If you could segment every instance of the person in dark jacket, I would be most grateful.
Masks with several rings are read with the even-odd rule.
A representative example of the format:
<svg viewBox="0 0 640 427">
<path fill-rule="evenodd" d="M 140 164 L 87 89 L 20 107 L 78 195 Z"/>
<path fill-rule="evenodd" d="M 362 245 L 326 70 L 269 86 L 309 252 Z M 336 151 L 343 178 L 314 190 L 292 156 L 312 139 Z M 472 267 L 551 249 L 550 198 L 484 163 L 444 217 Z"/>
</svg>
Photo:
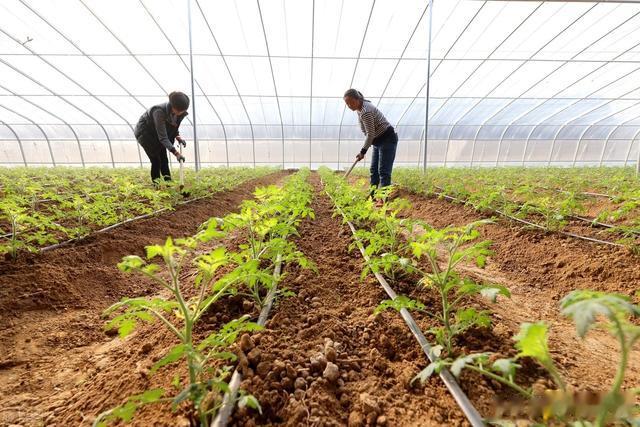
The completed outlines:
<svg viewBox="0 0 640 427">
<path fill-rule="evenodd" d="M 356 161 L 361 161 L 364 157 L 369 147 L 373 145 L 373 148 L 370 171 L 370 182 L 373 187 L 385 187 L 391 185 L 391 176 L 397 148 L 398 137 L 394 129 L 383 115 L 372 103 L 365 99 L 361 92 L 354 89 L 350 89 L 345 92 L 343 98 L 349 109 L 357 112 L 361 129 L 365 136 L 364 146 L 356 157 Z"/>
<path fill-rule="evenodd" d="M 151 178 L 156 185 L 161 176 L 167 181 L 171 179 L 167 151 L 171 152 L 180 163 L 186 160 L 173 145 L 176 140 L 184 145 L 183 141 L 179 134 L 179 127 L 187 112 L 190 102 L 189 97 L 181 92 L 172 92 L 169 96 L 169 102 L 153 106 L 141 116 L 134 130 L 135 137 L 151 161 Z"/>
</svg>

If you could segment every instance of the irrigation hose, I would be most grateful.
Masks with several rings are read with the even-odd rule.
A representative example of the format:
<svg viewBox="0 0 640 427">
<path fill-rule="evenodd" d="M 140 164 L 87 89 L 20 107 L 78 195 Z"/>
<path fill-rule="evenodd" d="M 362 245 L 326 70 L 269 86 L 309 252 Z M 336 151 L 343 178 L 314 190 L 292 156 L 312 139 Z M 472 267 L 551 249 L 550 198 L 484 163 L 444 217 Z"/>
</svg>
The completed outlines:
<svg viewBox="0 0 640 427">
<path fill-rule="evenodd" d="M 626 247 L 625 245 L 613 242 L 598 239 L 584 236 L 573 233 L 561 231 L 554 231 L 556 233 L 570 237 L 579 239 L 595 243 L 603 244 L 612 246 L 617 247 Z M 514 217 L 500 210 L 496 209 L 490 209 L 490 210 L 503 216 L 511 220 L 530 226 L 543 230 L 546 232 L 550 231 L 548 229 L 540 225 L 524 220 Z M 433 194 L 443 198 L 461 203 L 466 203 L 464 200 L 444 194 L 444 193 L 433 192 Z"/>
<path fill-rule="evenodd" d="M 211 425 L 214 427 L 227 427 L 229 419 L 234 409 L 238 392 L 242 379 L 242 375 L 236 367 L 229 383 L 229 391 L 224 396 L 222 404 L 215 419 Z M 282 258 L 281 253 L 277 255 L 273 276 L 276 284 L 270 289 L 266 297 L 264 306 L 261 311 L 257 322 L 260 326 L 264 326 L 273 304 L 277 288 L 277 283 L 281 275 Z"/>
<path fill-rule="evenodd" d="M 122 225 L 142 219 L 153 217 L 172 208 L 166 207 L 147 214 L 134 217 L 98 230 L 86 235 L 68 240 L 42 248 L 38 252 L 44 252 L 84 240 L 96 234 L 102 233 L 118 227 Z M 178 202 L 175 206 L 185 205 L 196 201 L 211 197 L 211 195 L 208 195 L 184 201 Z"/>
<path fill-rule="evenodd" d="M 478 427 L 485 426 L 482 416 L 473 405 L 454 378 L 447 369 L 444 369 L 438 374 L 469 422 L 474 427 Z M 405 322 L 418 342 L 424 353 L 431 362 L 435 362 L 439 358 L 431 352 L 431 346 L 415 321 L 407 309 L 401 308 L 400 313 Z M 370 259 L 360 241 L 356 236 L 356 230 L 352 223 L 348 221 L 344 213 L 327 191 L 326 193 L 346 221 L 355 239 L 360 252 L 367 263 L 370 264 Z M 380 273 L 374 272 L 374 275 L 389 297 L 393 300 L 397 299 L 397 295 L 385 279 Z"/>
<path fill-rule="evenodd" d="M 588 223 L 591 225 L 608 229 L 615 228 L 616 226 L 611 224 L 600 222 L 595 219 L 586 218 L 578 215 L 567 215 L 567 217 L 580 221 Z M 442 187 L 434 186 L 440 193 L 434 192 L 434 194 L 443 195 L 443 198 L 446 194 L 445 191 Z M 466 201 L 462 199 L 456 198 L 452 196 L 446 196 L 454 199 L 463 203 L 466 203 Z M 640 235 L 640 231 L 632 231 L 633 234 Z M 524 206 L 516 203 L 514 204 L 520 208 Z"/>
</svg>

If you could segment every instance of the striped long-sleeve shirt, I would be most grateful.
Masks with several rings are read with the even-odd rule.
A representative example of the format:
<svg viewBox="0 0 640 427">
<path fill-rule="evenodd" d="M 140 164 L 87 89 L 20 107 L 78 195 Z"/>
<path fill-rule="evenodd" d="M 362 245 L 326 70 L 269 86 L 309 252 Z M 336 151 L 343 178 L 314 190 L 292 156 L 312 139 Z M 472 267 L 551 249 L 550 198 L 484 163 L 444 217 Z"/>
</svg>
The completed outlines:
<svg viewBox="0 0 640 427">
<path fill-rule="evenodd" d="M 361 109 L 357 111 L 361 129 L 366 136 L 365 142 L 360 153 L 365 154 L 368 149 L 372 144 L 374 139 L 384 133 L 390 125 L 382 113 L 371 103 L 365 100 Z"/>
</svg>

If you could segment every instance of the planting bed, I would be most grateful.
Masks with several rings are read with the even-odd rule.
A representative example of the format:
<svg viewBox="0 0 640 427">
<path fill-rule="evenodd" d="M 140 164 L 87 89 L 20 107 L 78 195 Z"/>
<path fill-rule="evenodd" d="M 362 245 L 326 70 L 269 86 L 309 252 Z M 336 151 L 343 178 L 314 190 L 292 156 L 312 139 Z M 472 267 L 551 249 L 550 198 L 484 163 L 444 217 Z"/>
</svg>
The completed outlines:
<svg viewBox="0 0 640 427">
<path fill-rule="evenodd" d="M 120 367 L 124 370 L 111 369 L 111 363 L 131 353 L 135 357 L 146 352 L 142 348 L 145 341 L 122 345 L 119 340 L 105 334 L 101 313 L 109 305 L 126 296 L 150 295 L 155 292 L 152 282 L 124 274 L 115 266 L 124 255 L 143 254 L 145 245 L 160 243 L 169 235 L 179 236 L 193 234 L 201 224 L 211 216 L 220 216 L 235 210 L 240 202 L 251 197 L 255 186 L 280 182 L 287 173 L 278 173 L 252 180 L 235 188 L 177 208 L 154 217 L 130 223 L 106 232 L 94 235 L 79 243 L 44 253 L 20 256 L 16 262 L 7 261 L 0 264 L 0 343 L 5 350 L 0 359 L 0 425 L 18 423 L 33 425 L 56 422 L 60 425 L 75 425 L 84 415 L 91 416 L 97 413 L 65 410 L 74 399 L 98 407 L 102 399 L 109 398 L 116 403 L 139 385 L 128 375 L 135 376 L 127 364 Z M 96 373 L 108 370 L 108 376 L 117 383 L 85 395 L 79 387 Z M 68 423 L 61 422 L 63 412 Z M 147 334 L 154 335 L 151 327 Z M 155 338 L 148 343 L 155 345 Z"/>
<path fill-rule="evenodd" d="M 159 322 L 141 325 L 125 339 L 104 331 L 103 310 L 123 297 L 143 296 L 171 299 L 171 293 L 156 286 L 146 277 L 122 274 L 115 265 L 126 255 L 144 256 L 144 246 L 164 243 L 166 236 L 193 235 L 203 221 L 237 211 L 239 203 L 256 197 L 266 208 L 243 204 L 242 214 L 209 223 L 208 230 L 248 219 L 248 228 L 239 228 L 204 241 L 189 258 L 207 255 L 224 246 L 230 252 L 249 251 L 257 241 L 291 255 L 284 264 L 283 277 L 276 282 L 280 291 L 264 328 L 230 340 L 228 348 L 238 359 L 213 362 L 209 367 L 235 366 L 243 376 L 242 395 L 254 396 L 262 409 L 241 405 L 231 414 L 230 425 L 389 425 L 470 425 L 459 406 L 436 374 L 422 382 L 411 380 L 430 363 L 396 309 L 375 310 L 388 296 L 371 274 L 360 276 L 366 266 L 341 215 L 335 211 L 336 195 L 328 196 L 329 187 L 315 172 L 309 177 L 313 190 L 309 217 L 297 208 L 291 215 L 296 221 L 279 218 L 296 199 L 268 189 L 251 194 L 255 186 L 286 183 L 286 173 L 275 173 L 149 219 L 133 222 L 69 246 L 0 264 L 0 324 L 9 326 L 0 332 L 0 342 L 7 350 L 0 360 L 0 425 L 91 425 L 101 413 L 124 403 L 129 396 L 162 386 L 170 398 L 181 392 L 188 375 L 184 362 L 170 364 L 152 374 L 153 366 L 177 344 L 176 337 Z M 637 285 L 640 275 L 640 258 L 623 247 L 608 247 L 522 227 L 501 218 L 494 223 L 478 225 L 480 240 L 489 239 L 494 252 L 480 268 L 471 258 L 459 264 L 456 271 L 466 280 L 501 285 L 512 294 L 493 303 L 477 295 L 466 297 L 461 305 L 466 310 L 488 310 L 492 326 L 468 328 L 451 340 L 451 357 L 487 351 L 508 359 L 517 355 L 512 338 L 523 322 L 545 321 L 549 327 L 549 347 L 553 360 L 569 386 L 583 390 L 606 391 L 614 376 L 619 357 L 618 342 L 604 331 L 591 330 L 584 341 L 576 336 L 574 322 L 560 315 L 559 300 L 577 288 L 622 293 L 638 304 Z M 399 195 L 413 204 L 398 215 L 403 219 L 419 219 L 434 227 L 461 226 L 482 219 L 485 214 L 459 204 L 402 190 Z M 193 330 L 194 340 L 200 341 L 232 320 L 248 314 L 255 322 L 260 308 L 248 295 L 233 294 L 212 304 Z M 466 368 L 456 380 L 482 416 L 493 417 L 497 402 L 516 398 L 512 388 Z M 198 418 L 188 402 L 179 402 L 174 412 L 168 401 L 139 407 L 131 425 L 190 425 Z M 388 280 L 397 293 L 421 302 L 434 313 L 443 303 L 433 289 L 418 285 L 419 276 L 414 271 Z M 517 383 L 535 391 L 555 388 L 551 375 L 531 358 L 518 358 Z M 631 351 L 623 389 L 640 385 L 640 359 L 637 348 Z M 436 339 L 430 328 L 439 327 L 437 319 L 421 310 L 410 310 L 432 345 Z M 257 268 L 270 269 L 275 253 L 257 250 Z M 203 268 L 191 264 L 178 274 L 179 281 L 192 281 Z M 200 289 L 191 285 L 184 287 L 184 298 L 196 298 Z M 232 262 L 214 273 L 218 279 L 234 272 Z M 591 231 L 585 224 L 566 224 L 578 233 Z M 417 257 L 416 267 L 430 268 L 424 258 Z M 374 224 L 368 220 L 357 225 L 363 231 Z M 259 227 L 276 227 L 262 235 Z M 163 264 L 158 277 L 169 275 Z M 263 298 L 267 289 L 260 289 L 257 296 Z M 278 199 L 272 207 L 268 203 L 272 196 Z M 411 235 L 401 235 L 399 240 L 412 239 Z M 253 218 L 252 209 L 262 213 Z"/>
<path fill-rule="evenodd" d="M 586 342 L 577 338 L 573 323 L 560 315 L 559 300 L 572 290 L 583 289 L 622 293 L 639 302 L 636 294 L 640 280 L 640 259 L 625 248 L 616 248 L 574 239 L 556 234 L 524 229 L 521 225 L 498 218 L 496 223 L 484 226 L 481 231 L 484 238 L 491 240 L 491 249 L 496 253 L 488 259 L 487 266 L 482 270 L 466 265 L 466 274 L 485 281 L 504 284 L 511 290 L 512 296 L 491 309 L 497 313 L 496 331 L 514 331 L 519 323 L 535 319 L 547 321 L 551 325 L 550 346 L 563 371 L 576 387 L 599 390 L 612 379 L 619 357 L 616 341 L 603 331 L 592 331 Z M 480 219 L 481 215 L 469 207 L 432 197 L 427 197 L 403 191 L 400 195 L 407 198 L 413 206 L 408 215 L 428 221 L 434 226 L 461 225 Z M 633 387 L 640 383 L 640 359 L 636 350 L 630 362 L 626 386 Z"/>
</svg>

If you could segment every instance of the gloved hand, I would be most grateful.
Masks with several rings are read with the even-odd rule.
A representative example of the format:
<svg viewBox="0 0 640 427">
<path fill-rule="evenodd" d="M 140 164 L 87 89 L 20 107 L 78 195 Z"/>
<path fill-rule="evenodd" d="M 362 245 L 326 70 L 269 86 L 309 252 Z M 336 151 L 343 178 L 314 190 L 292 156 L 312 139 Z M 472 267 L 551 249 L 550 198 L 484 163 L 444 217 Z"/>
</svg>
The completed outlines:
<svg viewBox="0 0 640 427">
<path fill-rule="evenodd" d="M 179 136 L 177 136 L 176 139 L 177 142 L 184 147 L 186 147 L 186 141 Z"/>
<path fill-rule="evenodd" d="M 178 153 L 175 154 L 176 159 L 180 162 L 185 162 L 186 159 L 185 158 L 182 154 Z"/>
</svg>

